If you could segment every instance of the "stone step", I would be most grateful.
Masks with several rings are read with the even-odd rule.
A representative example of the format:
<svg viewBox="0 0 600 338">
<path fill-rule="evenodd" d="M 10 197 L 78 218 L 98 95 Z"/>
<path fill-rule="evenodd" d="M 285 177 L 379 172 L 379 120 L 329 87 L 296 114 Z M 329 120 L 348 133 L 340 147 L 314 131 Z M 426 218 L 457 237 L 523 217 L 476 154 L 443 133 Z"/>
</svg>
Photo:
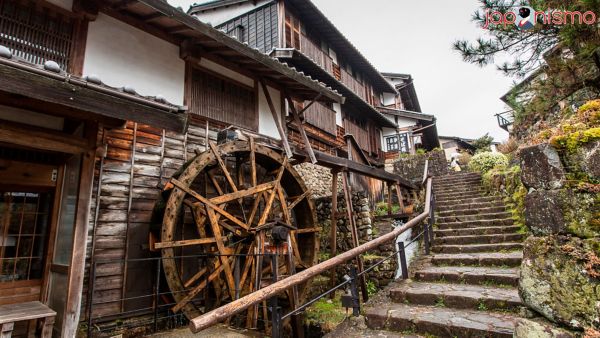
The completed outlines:
<svg viewBox="0 0 600 338">
<path fill-rule="evenodd" d="M 499 197 L 495 196 L 486 196 L 482 197 L 470 197 L 451 199 L 436 199 L 436 207 L 451 207 L 457 205 L 485 203 L 494 202 L 498 202 L 502 203 L 502 201 Z M 444 208 L 440 210 L 445 210 Z"/>
<path fill-rule="evenodd" d="M 507 207 L 501 199 L 491 196 L 489 197 L 485 197 L 486 200 L 481 201 L 469 202 L 471 201 L 463 202 L 456 202 L 448 203 L 444 204 L 437 200 L 435 207 L 437 211 L 447 211 L 462 210 L 471 208 L 474 209 L 496 207 L 500 207 L 498 206 Z"/>
<path fill-rule="evenodd" d="M 460 178 L 451 180 L 445 179 L 434 180 L 433 184 L 437 187 L 448 187 L 466 185 L 476 184 L 477 185 L 481 185 L 482 181 L 482 179 L 481 178 L 471 177 L 467 177 L 463 178 Z"/>
<path fill-rule="evenodd" d="M 411 331 L 418 333 L 434 335 L 440 337 L 459 337 L 463 338 L 474 337 L 499 338 L 509 338 L 513 336 L 514 328 L 519 317 L 511 314 L 491 313 L 472 310 L 464 310 L 426 306 L 418 306 L 402 304 L 391 304 L 387 306 L 379 306 L 365 309 L 365 314 L 368 326 L 373 329 L 386 329 L 400 332 Z"/>
<path fill-rule="evenodd" d="M 522 252 L 515 252 L 501 253 L 493 252 L 487 253 L 482 253 L 447 254 L 435 254 L 431 256 L 431 262 L 436 265 L 462 265 L 485 266 L 506 266 L 513 267 L 520 266 L 523 255 Z"/>
<path fill-rule="evenodd" d="M 458 192 L 462 192 L 472 190 L 478 190 L 485 191 L 485 190 L 481 185 L 477 184 L 467 184 L 469 185 L 451 186 L 436 186 L 434 185 L 433 189 L 434 193 L 445 193 Z"/>
<path fill-rule="evenodd" d="M 436 221 L 438 229 L 450 229 L 480 227 L 484 227 L 508 225 L 513 225 L 515 221 L 511 218 L 507 218 L 503 219 L 492 219 L 478 220 L 455 222 L 438 222 Z"/>
<path fill-rule="evenodd" d="M 456 236 L 451 236 L 435 237 L 434 241 L 434 245 L 453 245 L 476 244 L 490 244 L 506 242 L 519 242 L 524 240 L 524 234 L 510 233 L 512 234 L 500 234 L 478 235 Z"/>
<path fill-rule="evenodd" d="M 517 286 L 519 278 L 519 268 L 501 268 L 479 267 L 457 266 L 445 266 L 441 267 L 431 266 L 419 270 L 415 272 L 415 279 L 421 281 L 432 282 L 437 281 L 441 281 L 457 283 L 480 284 L 490 284 Z"/>
<path fill-rule="evenodd" d="M 473 208 L 457 209 L 453 209 L 441 211 L 436 211 L 436 215 L 439 217 L 455 216 L 467 215 L 486 214 L 494 213 L 505 212 L 507 208 L 504 204 L 498 202 L 498 206 L 483 207 Z"/>
<path fill-rule="evenodd" d="M 478 220 L 487 219 L 505 219 L 511 217 L 511 213 L 506 211 L 498 212 L 488 213 L 482 212 L 477 214 L 463 215 L 458 215 L 438 216 L 435 221 L 442 222 L 454 222 Z"/>
<path fill-rule="evenodd" d="M 439 307 L 447 307 L 456 309 L 503 310 L 514 309 L 522 305 L 517 288 L 503 288 L 464 284 L 442 283 L 412 282 L 407 282 L 390 290 L 390 298 L 397 303 L 405 303 L 421 305 L 435 305 Z"/>
<path fill-rule="evenodd" d="M 434 190 L 434 192 L 436 199 L 455 198 L 453 197 L 460 196 L 468 196 L 476 194 L 479 195 L 483 195 L 487 194 L 487 190 L 485 190 L 481 188 L 475 188 L 473 189 L 456 190 L 440 191 Z"/>
<path fill-rule="evenodd" d="M 462 181 L 477 180 L 481 181 L 482 178 L 481 175 L 458 175 L 456 176 L 442 176 L 434 177 L 434 183 L 439 184 L 450 184 Z"/>
<path fill-rule="evenodd" d="M 513 243 L 503 243 L 483 244 L 461 245 L 441 245 L 433 246 L 431 250 L 437 253 L 451 254 L 464 253 L 471 253 L 492 252 L 511 251 L 522 250 L 523 246 L 522 243 L 515 242 Z"/>
<path fill-rule="evenodd" d="M 444 229 L 434 230 L 434 232 L 437 237 L 456 236 L 463 236 L 482 235 L 505 234 L 515 233 L 521 229 L 519 226 L 513 226 L 507 226 L 485 227 L 463 228 L 458 228 Z"/>
</svg>

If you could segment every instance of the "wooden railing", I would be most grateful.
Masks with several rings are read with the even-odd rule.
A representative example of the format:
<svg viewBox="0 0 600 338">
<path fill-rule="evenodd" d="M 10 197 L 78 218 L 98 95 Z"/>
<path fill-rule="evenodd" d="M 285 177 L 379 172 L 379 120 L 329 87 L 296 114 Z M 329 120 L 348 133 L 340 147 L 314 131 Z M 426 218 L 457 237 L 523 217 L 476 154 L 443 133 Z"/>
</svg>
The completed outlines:
<svg viewBox="0 0 600 338">
<path fill-rule="evenodd" d="M 367 98 L 365 87 L 346 71 L 343 69 L 341 69 L 341 82 L 345 85 L 356 94 L 362 98 L 363 98 L 366 102 Z"/>
<path fill-rule="evenodd" d="M 301 46 L 300 51 L 311 59 L 329 73 L 333 74 L 333 61 L 329 55 L 322 51 L 322 49 L 318 45 L 314 43 L 307 37 L 303 35 L 301 39 Z"/>
<path fill-rule="evenodd" d="M 313 126 L 322 130 L 336 137 L 337 126 L 336 128 L 336 112 L 328 107 L 318 102 L 314 102 L 304 113 L 305 121 Z M 306 101 L 305 105 L 309 103 Z"/>
</svg>

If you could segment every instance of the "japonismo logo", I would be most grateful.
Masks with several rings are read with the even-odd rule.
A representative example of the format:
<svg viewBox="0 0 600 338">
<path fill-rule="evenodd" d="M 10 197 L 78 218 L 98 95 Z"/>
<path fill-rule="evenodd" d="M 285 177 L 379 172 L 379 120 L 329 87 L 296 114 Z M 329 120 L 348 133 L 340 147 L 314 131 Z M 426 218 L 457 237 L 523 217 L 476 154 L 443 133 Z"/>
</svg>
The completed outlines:
<svg viewBox="0 0 600 338">
<path fill-rule="evenodd" d="M 518 29 L 523 31 L 533 29 L 537 23 L 548 25 L 561 25 L 586 24 L 591 25 L 596 24 L 597 20 L 596 14 L 591 11 L 582 12 L 578 11 L 555 10 L 549 9 L 545 11 L 537 11 L 528 6 L 521 6 L 512 8 L 506 11 L 502 11 L 486 10 L 485 17 L 484 29 L 488 29 L 490 25 L 501 25 L 505 28 L 511 25 L 515 25 Z"/>
</svg>

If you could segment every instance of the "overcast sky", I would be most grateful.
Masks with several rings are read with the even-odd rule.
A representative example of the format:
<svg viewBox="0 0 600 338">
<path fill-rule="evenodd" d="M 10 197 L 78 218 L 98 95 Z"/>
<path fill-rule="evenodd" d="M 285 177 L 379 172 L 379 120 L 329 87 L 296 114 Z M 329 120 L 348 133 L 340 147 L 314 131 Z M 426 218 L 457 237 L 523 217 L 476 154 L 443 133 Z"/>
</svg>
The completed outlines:
<svg viewBox="0 0 600 338">
<path fill-rule="evenodd" d="M 412 74 L 423 113 L 435 114 L 438 120 L 438 131 L 439 135 L 475 138 L 489 132 L 498 142 L 506 139 L 509 135 L 498 127 L 494 114 L 505 110 L 505 106 L 499 99 L 510 87 L 513 80 L 504 76 L 492 66 L 484 68 L 463 62 L 459 54 L 452 50 L 452 42 L 457 39 L 467 38 L 472 39 L 483 34 L 483 30 L 470 21 L 471 13 L 477 9 L 477 0 L 454 0 L 450 1 L 428 0 L 312 0 L 379 71 Z M 194 2 L 205 2 L 201 0 L 168 0 L 170 4 L 187 9 Z"/>
</svg>

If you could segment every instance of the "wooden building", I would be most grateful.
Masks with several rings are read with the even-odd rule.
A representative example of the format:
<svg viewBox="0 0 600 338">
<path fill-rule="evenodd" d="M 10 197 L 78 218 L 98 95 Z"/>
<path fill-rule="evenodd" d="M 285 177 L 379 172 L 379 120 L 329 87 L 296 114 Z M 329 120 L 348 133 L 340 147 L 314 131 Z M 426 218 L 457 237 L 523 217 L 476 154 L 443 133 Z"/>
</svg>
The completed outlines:
<svg viewBox="0 0 600 338">
<path fill-rule="evenodd" d="M 408 74 L 392 73 L 382 73 L 385 79 L 396 88 L 398 92 L 393 103 L 383 106 L 378 107 L 379 111 L 394 121 L 398 127 L 394 128 L 383 128 L 383 146 L 386 158 L 390 160 L 397 158 L 399 154 L 414 154 L 418 148 L 427 151 L 432 150 L 440 146 L 437 133 L 436 118 L 434 115 L 422 113 L 412 76 Z"/>
<path fill-rule="evenodd" d="M 328 104 L 320 103 L 312 105 L 304 112 L 308 136 L 340 156 L 348 156 L 343 135 L 352 135 L 361 151 L 366 154 L 371 164 L 376 165 L 383 162 L 382 127 L 396 128 L 395 123 L 379 112 L 375 107 L 392 103 L 397 92 L 370 63 L 327 18 L 312 2 L 304 0 L 248 1 L 218 0 L 192 6 L 189 13 L 247 44 L 273 56 L 315 78 L 341 93 L 347 100 L 342 104 Z M 299 107 L 308 104 L 299 102 Z"/>
<path fill-rule="evenodd" d="M 338 87 L 321 82 L 159 0 L 0 0 L 0 191 L 0 305 L 38 301 L 57 312 L 53 335 L 72 338 L 83 319 L 142 315 L 132 300 L 153 287 L 153 274 L 146 265 L 127 265 L 129 259 L 141 259 L 151 256 L 148 244 L 152 211 L 162 188 L 177 170 L 215 139 L 218 131 L 231 126 L 263 140 L 297 163 L 308 160 L 331 168 L 348 169 L 390 183 L 403 183 L 399 178 L 369 165 L 371 160 L 381 159 L 381 125 L 395 125 L 371 106 L 389 87 L 354 49 L 349 52 L 364 85 L 338 66 L 334 68 L 348 83 Z M 371 159 L 351 161 L 345 152 L 344 130 L 354 130 L 359 146 Z M 301 123 L 291 103 L 304 106 L 306 123 Z M 16 323 L 15 332 L 27 328 L 27 323 Z M 343 107 L 344 118 L 334 112 Z"/>
</svg>

